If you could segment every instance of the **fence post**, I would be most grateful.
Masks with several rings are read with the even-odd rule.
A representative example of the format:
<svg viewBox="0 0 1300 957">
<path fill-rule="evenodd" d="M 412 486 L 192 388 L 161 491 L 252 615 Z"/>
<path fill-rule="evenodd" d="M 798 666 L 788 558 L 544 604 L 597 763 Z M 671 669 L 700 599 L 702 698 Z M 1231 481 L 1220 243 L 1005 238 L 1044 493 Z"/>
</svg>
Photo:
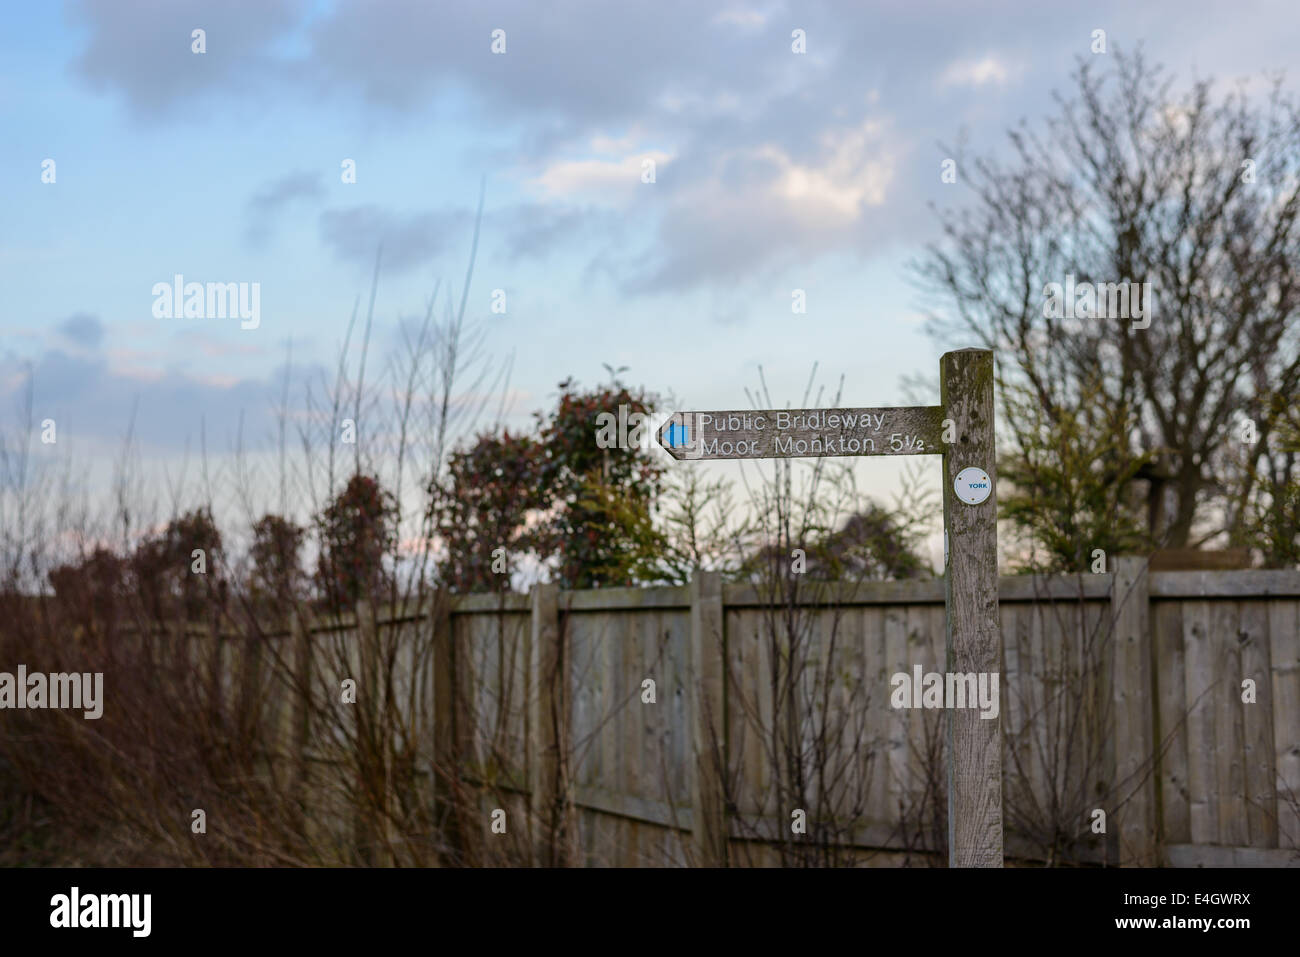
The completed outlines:
<svg viewBox="0 0 1300 957">
<path fill-rule="evenodd" d="M 726 815 L 724 777 L 726 766 L 725 712 L 725 672 L 726 650 L 720 573 L 695 568 L 690 585 L 691 611 L 691 637 L 694 782 L 692 797 L 694 844 L 701 866 L 726 867 L 728 856 L 728 833 Z"/>
<path fill-rule="evenodd" d="M 432 643 L 433 721 L 433 765 L 435 816 L 446 850 L 441 856 L 443 864 L 478 865 L 478 842 L 473 837 L 481 832 L 482 823 L 477 816 L 476 785 L 464 779 L 465 762 L 469 755 L 470 715 L 465 698 L 464 663 L 460 661 L 453 637 L 450 594 L 442 590 L 435 594 L 431 611 Z"/>
<path fill-rule="evenodd" d="M 389 800 L 388 757 L 380 715 L 385 703 L 380 698 L 386 691 L 380 675 L 381 655 L 375 605 L 363 598 L 354 607 L 358 639 L 355 680 L 357 685 L 354 716 L 357 742 L 357 779 L 359 808 L 354 809 L 354 830 L 362 860 L 369 866 L 392 866 L 389 838 L 388 804 Z M 373 802 L 365 800 L 373 787 Z M 381 772 L 384 780 L 377 780 Z"/>
<path fill-rule="evenodd" d="M 1153 711 L 1159 704 L 1153 680 L 1147 559 L 1141 557 L 1117 556 L 1111 596 L 1112 637 L 1114 642 L 1112 679 L 1114 712 L 1115 786 L 1121 796 L 1128 795 L 1122 806 L 1116 809 L 1119 865 L 1149 867 L 1160 865 L 1159 836 L 1157 832 L 1156 786 L 1158 771 L 1153 729 Z"/>
<path fill-rule="evenodd" d="M 236 724 L 241 743 L 251 742 L 255 734 L 255 729 L 262 725 L 266 698 L 264 682 L 263 642 L 267 640 L 257 626 L 249 634 L 241 635 L 237 640 L 242 650 L 238 672 L 239 684 L 238 692 L 235 696 Z"/>
<path fill-rule="evenodd" d="M 432 727 L 433 747 L 432 766 L 435 824 L 445 844 L 454 848 L 458 843 L 455 832 L 456 818 L 454 808 L 452 778 L 458 767 L 455 743 L 455 710 L 453 702 L 451 627 L 450 605 L 443 590 L 434 594 L 430 616 L 431 637 L 432 703 Z M 443 853 L 440 863 L 449 863 Z"/>
<path fill-rule="evenodd" d="M 311 715 L 313 678 L 310 632 L 302 617 L 300 610 L 296 607 L 290 611 L 290 635 L 293 684 L 288 734 L 292 765 L 290 791 L 294 831 L 307 840 L 309 836 L 306 829 L 307 819 L 302 812 L 308 780 L 307 749 Z"/>
<path fill-rule="evenodd" d="M 943 455 L 943 505 L 945 540 L 946 672 L 996 674 L 999 669 L 1001 632 L 998 607 L 999 595 L 996 512 L 996 452 L 994 438 L 994 363 L 992 351 L 969 349 L 945 353 L 941 358 L 941 403 L 944 407 L 946 444 Z M 1003 867 L 1003 848 L 1001 714 L 986 719 L 976 709 L 956 707 L 947 710 L 948 770 L 948 834 L 950 867 Z"/>
<path fill-rule="evenodd" d="M 227 684 L 224 673 L 226 668 L 225 639 L 214 622 L 209 620 L 201 626 L 201 641 L 208 645 L 208 682 L 209 710 L 212 719 L 223 732 L 227 730 L 225 720 L 228 713 L 225 689 Z M 188 633 L 188 624 L 183 629 Z"/>
<path fill-rule="evenodd" d="M 561 628 L 559 618 L 559 587 L 555 584 L 536 584 L 531 589 L 530 677 L 528 749 L 529 817 L 534 826 L 532 840 L 536 864 L 554 867 L 570 866 L 574 860 L 573 845 L 576 839 L 576 821 L 569 780 L 570 723 L 569 660 L 566 629 Z"/>
</svg>

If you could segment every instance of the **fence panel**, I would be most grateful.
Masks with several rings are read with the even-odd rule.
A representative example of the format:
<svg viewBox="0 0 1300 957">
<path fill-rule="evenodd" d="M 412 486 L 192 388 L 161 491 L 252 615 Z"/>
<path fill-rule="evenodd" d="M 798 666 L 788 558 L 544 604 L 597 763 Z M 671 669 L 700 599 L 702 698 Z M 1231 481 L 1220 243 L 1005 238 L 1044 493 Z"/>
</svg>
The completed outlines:
<svg viewBox="0 0 1300 957">
<path fill-rule="evenodd" d="M 692 613 L 690 588 L 612 589 L 559 594 L 551 640 L 566 657 L 561 678 L 563 802 L 574 816 L 574 862 L 595 866 L 667 866 L 702 862 L 702 852 L 743 865 L 777 864 L 810 838 L 793 833 L 791 811 L 805 811 L 810 835 L 850 849 L 868 864 L 894 863 L 940 848 L 946 804 L 944 711 L 891 708 L 891 676 L 944 671 L 943 583 L 928 580 L 810 588 L 801 605 L 773 608 L 753 586 L 725 586 L 696 600 L 722 602 L 718 627 L 707 612 Z M 1111 591 L 1122 574 L 1045 579 L 1004 578 L 1001 583 L 1002 670 L 999 683 L 1009 854 L 1043 857 L 1049 823 L 1076 835 L 1075 858 L 1116 864 L 1158 852 L 1174 863 L 1204 859 L 1193 847 L 1220 847 L 1244 860 L 1300 859 L 1300 571 L 1144 572 L 1135 607 Z M 538 692 L 535 615 L 526 596 L 454 598 L 449 625 L 466 730 L 463 740 L 438 739 L 480 783 L 507 795 L 511 821 L 536 820 L 537 715 L 529 712 Z M 452 657 L 426 653 L 434 618 L 405 616 L 396 624 L 380 612 L 379 633 L 397 655 L 396 702 L 421 723 L 450 721 L 444 698 L 452 684 L 437 677 Z M 354 622 L 307 623 L 313 683 L 322 701 L 337 701 L 343 677 L 367 677 Z M 227 654 L 228 688 L 268 695 L 268 649 Z M 718 695 L 723 767 L 704 761 L 697 745 L 709 728 L 700 694 Z M 310 729 L 305 750 L 328 760 L 344 742 Z M 713 843 L 699 808 L 726 817 L 722 846 Z M 344 793 L 349 783 L 315 769 L 311 785 Z M 287 704 L 276 720 L 290 749 L 295 709 Z M 289 635 L 275 642 L 278 658 L 298 662 Z M 1093 809 L 1106 811 L 1106 835 L 1090 830 Z M 641 699 L 646 678 L 655 682 L 653 703 Z"/>
</svg>

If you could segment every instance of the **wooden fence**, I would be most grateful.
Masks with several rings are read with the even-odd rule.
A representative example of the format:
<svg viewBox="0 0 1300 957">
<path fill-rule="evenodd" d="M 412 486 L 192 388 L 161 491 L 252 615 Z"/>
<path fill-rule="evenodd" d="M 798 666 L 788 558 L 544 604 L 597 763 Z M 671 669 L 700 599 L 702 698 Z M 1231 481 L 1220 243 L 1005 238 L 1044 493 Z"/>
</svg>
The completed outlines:
<svg viewBox="0 0 1300 957">
<path fill-rule="evenodd" d="M 689 587 L 563 591 L 546 584 L 520 594 L 460 596 L 433 615 L 381 614 L 379 627 L 432 628 L 432 654 L 422 666 L 412 654 L 409 677 L 426 695 L 435 766 L 457 766 L 483 790 L 480 806 L 461 823 L 477 842 L 492 841 L 492 811 L 525 828 L 538 863 L 612 866 L 767 865 L 806 861 L 892 866 L 941 861 L 944 818 L 943 711 L 891 707 L 891 676 L 945 671 L 943 580 L 802 586 L 798 595 L 772 598 L 757 587 L 725 585 L 705 571 Z M 1003 784 L 1009 859 L 1183 866 L 1300 865 L 1300 571 L 1148 572 L 1144 560 L 1123 558 L 1113 573 L 1053 578 L 1005 577 L 1001 580 Z"/>
</svg>

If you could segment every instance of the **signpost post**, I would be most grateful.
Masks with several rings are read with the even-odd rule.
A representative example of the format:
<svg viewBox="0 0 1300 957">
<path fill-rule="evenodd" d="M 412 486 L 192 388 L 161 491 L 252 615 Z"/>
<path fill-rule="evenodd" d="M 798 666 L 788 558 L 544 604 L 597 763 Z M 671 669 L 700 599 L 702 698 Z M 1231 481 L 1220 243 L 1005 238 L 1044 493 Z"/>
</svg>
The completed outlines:
<svg viewBox="0 0 1300 957">
<path fill-rule="evenodd" d="M 658 443 L 678 460 L 753 459 L 857 455 L 942 454 L 945 549 L 946 667 L 948 673 L 996 675 L 1000 670 L 993 403 L 993 357 L 990 351 L 970 349 L 945 353 L 940 361 L 941 405 L 916 407 L 674 412 L 657 433 Z M 1003 862 L 1000 717 L 984 718 L 976 708 L 947 708 L 948 841 L 950 867 L 1001 867 Z"/>
</svg>

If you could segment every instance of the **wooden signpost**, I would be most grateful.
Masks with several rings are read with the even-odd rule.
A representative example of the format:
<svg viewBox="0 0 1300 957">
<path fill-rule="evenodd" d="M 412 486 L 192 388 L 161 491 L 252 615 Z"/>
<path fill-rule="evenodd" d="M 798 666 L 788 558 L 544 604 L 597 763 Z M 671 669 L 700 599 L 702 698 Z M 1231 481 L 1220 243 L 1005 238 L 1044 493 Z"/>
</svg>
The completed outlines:
<svg viewBox="0 0 1300 957">
<path fill-rule="evenodd" d="M 998 674 L 1000 661 L 998 597 L 992 352 L 972 349 L 945 353 L 940 361 L 941 405 L 917 407 L 675 412 L 657 431 L 658 443 L 678 460 L 755 459 L 816 456 L 941 454 L 943 458 L 943 505 L 945 544 L 946 670 L 950 674 Z M 948 841 L 950 867 L 1001 867 L 1003 862 L 1000 727 L 1000 707 L 990 719 L 971 706 L 947 708 Z"/>
</svg>

